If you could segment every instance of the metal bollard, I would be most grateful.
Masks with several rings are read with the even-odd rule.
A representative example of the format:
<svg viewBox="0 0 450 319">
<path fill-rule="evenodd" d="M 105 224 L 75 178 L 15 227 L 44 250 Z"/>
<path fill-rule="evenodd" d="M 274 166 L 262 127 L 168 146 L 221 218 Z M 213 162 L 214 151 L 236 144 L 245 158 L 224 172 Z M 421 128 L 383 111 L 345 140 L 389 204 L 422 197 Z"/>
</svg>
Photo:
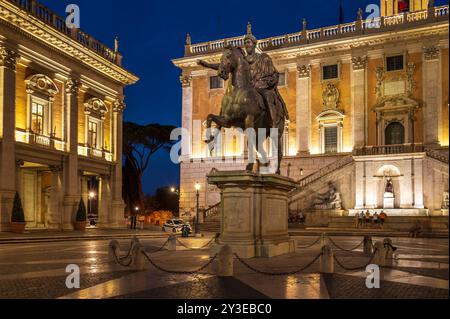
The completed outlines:
<svg viewBox="0 0 450 319">
<path fill-rule="evenodd" d="M 332 248 L 328 245 L 326 245 L 322 247 L 322 254 L 320 258 L 320 273 L 334 274 L 334 254 Z"/>
<path fill-rule="evenodd" d="M 234 264 L 233 255 L 231 247 L 227 245 L 223 246 L 218 254 L 218 255 L 216 263 L 216 272 L 217 276 L 222 277 L 229 277 L 233 276 Z"/>
<path fill-rule="evenodd" d="M 370 236 L 365 236 L 364 239 L 364 251 L 363 249 L 364 254 L 368 255 L 372 255 L 373 253 L 373 244 L 372 237 Z"/>
<path fill-rule="evenodd" d="M 177 239 L 175 235 L 170 235 L 168 241 L 168 250 L 171 251 L 175 251 L 177 250 L 176 246 L 177 248 Z"/>
<path fill-rule="evenodd" d="M 393 255 L 395 251 L 395 249 L 392 244 L 392 240 L 389 238 L 385 238 L 387 239 L 384 239 L 383 243 L 385 250 L 385 260 L 386 264 L 392 264 L 393 259 Z"/>
<path fill-rule="evenodd" d="M 115 262 L 116 260 L 116 256 L 120 253 L 121 249 L 119 244 L 117 240 L 113 240 L 109 243 L 108 250 L 108 261 L 111 262 Z"/>
<path fill-rule="evenodd" d="M 138 243 L 134 245 L 132 253 L 133 263 L 133 265 L 137 271 L 142 271 L 146 270 L 145 260 L 144 253 L 143 255 L 144 250 L 141 244 L 139 243 Z"/>
<path fill-rule="evenodd" d="M 328 241 L 328 235 L 326 233 L 322 233 L 321 238 L 321 247 L 323 247 L 329 244 Z"/>
<path fill-rule="evenodd" d="M 386 253 L 384 245 L 382 242 L 379 241 L 375 243 L 374 248 L 374 256 L 373 263 L 381 267 L 386 265 L 386 258 L 385 260 Z"/>
</svg>

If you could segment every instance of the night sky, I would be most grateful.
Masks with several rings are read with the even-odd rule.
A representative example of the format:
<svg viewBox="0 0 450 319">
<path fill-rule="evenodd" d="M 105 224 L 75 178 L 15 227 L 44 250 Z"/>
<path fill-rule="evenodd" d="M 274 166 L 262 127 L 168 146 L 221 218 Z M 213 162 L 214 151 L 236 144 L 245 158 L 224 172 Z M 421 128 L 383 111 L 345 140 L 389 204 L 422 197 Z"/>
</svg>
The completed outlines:
<svg viewBox="0 0 450 319">
<path fill-rule="evenodd" d="M 125 90 L 127 107 L 124 120 L 144 124 L 157 123 L 177 126 L 181 126 L 181 85 L 179 81 L 180 71 L 171 63 L 171 59 L 183 57 L 186 34 L 190 33 L 194 43 L 242 35 L 246 32 L 247 21 L 251 21 L 255 37 L 262 38 L 301 31 L 303 18 L 307 19 L 309 29 L 338 24 L 340 15 L 339 4 L 342 3 L 345 22 L 355 21 L 359 7 L 365 9 L 368 4 L 378 4 L 379 0 L 333 0 L 313 1 L 293 0 L 271 1 L 239 1 L 235 0 L 221 1 L 187 1 L 99 0 L 37 0 L 64 17 L 66 5 L 73 3 L 80 7 L 81 15 L 81 29 L 101 42 L 113 48 L 115 35 L 119 36 L 120 50 L 124 57 L 123 66 L 140 77 L 140 81 L 135 85 L 129 87 Z M 143 181 L 145 192 L 151 194 L 159 187 L 179 184 L 179 166 L 171 163 L 168 152 L 160 151 L 152 159 Z M 436 0 L 435 5 L 449 4 L 444 0 Z"/>
</svg>

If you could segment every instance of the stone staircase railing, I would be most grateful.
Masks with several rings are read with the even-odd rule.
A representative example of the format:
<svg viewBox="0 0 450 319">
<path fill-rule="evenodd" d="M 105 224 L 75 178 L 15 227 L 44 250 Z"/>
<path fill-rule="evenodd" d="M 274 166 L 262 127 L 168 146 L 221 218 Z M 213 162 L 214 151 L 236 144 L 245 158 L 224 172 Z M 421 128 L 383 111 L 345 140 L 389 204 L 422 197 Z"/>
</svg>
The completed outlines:
<svg viewBox="0 0 450 319">
<path fill-rule="evenodd" d="M 221 202 L 218 203 L 212 206 L 205 210 L 204 214 L 205 218 L 205 220 L 211 219 L 220 215 L 220 212 Z"/>
<path fill-rule="evenodd" d="M 446 164 L 449 164 L 449 159 L 448 155 L 445 155 L 435 150 L 429 149 L 427 149 L 426 152 L 427 156 L 434 159 Z"/>
<path fill-rule="evenodd" d="M 304 178 L 298 181 L 298 185 L 297 190 L 301 189 L 314 182 L 350 164 L 354 162 L 353 155 L 348 155 L 343 158 L 336 161 L 326 166 L 312 174 L 307 176 Z"/>
</svg>

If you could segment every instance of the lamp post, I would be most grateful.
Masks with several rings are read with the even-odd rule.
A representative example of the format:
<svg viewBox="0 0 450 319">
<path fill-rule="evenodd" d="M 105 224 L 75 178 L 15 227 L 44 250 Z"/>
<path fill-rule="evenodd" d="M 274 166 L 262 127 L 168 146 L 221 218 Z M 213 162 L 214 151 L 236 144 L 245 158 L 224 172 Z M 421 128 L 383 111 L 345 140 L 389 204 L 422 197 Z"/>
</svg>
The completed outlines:
<svg viewBox="0 0 450 319">
<path fill-rule="evenodd" d="M 201 186 L 197 181 L 195 185 L 196 193 L 196 212 L 195 231 L 195 235 L 196 237 L 200 237 L 201 235 L 199 228 L 199 192 L 201 188 Z"/>
<path fill-rule="evenodd" d="M 92 192 L 89 192 L 88 205 L 88 215 L 92 216 L 92 200 L 95 199 L 96 195 L 94 191 L 90 191 Z M 90 225 L 94 225 L 92 223 L 92 220 L 90 220 Z"/>
</svg>

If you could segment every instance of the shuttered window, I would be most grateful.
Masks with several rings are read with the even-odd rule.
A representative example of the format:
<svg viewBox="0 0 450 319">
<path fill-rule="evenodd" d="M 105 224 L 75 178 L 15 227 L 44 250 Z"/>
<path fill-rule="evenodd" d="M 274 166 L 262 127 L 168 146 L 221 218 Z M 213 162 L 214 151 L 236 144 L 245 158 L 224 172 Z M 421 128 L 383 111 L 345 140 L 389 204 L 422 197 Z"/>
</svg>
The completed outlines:
<svg viewBox="0 0 450 319">
<path fill-rule="evenodd" d="M 325 149 L 325 153 L 337 153 L 338 139 L 338 130 L 337 126 L 326 126 L 324 130 L 325 135 L 324 137 Z"/>
</svg>

